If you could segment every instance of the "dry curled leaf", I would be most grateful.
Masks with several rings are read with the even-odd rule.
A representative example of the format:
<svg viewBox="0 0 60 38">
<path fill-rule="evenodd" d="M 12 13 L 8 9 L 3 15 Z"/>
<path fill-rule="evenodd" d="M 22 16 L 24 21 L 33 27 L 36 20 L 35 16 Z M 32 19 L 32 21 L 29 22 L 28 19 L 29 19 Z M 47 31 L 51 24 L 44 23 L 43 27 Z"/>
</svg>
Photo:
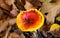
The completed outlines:
<svg viewBox="0 0 60 38">
<path fill-rule="evenodd" d="M 6 21 L 4 22 L 0 25 L 0 32 L 4 31 L 4 29 L 5 31 L 8 25 L 8 22 Z"/>
<path fill-rule="evenodd" d="M 0 26 L 0 32 L 4 31 L 7 27 L 9 25 L 14 25 L 16 23 L 16 19 L 15 18 L 13 19 L 7 20 L 3 22 Z"/>
<path fill-rule="evenodd" d="M 0 7 L 6 10 L 10 10 L 10 6 L 4 2 L 6 1 L 4 0 L 0 0 Z"/>
<path fill-rule="evenodd" d="M 49 12 L 47 16 L 46 15 L 47 22 L 51 23 L 51 24 L 55 22 L 55 17 L 58 16 L 56 15 L 60 13 L 60 5 L 56 5 L 56 6 L 52 8 L 47 12 Z M 54 15 L 53 16 L 53 14 L 54 14 Z"/>
<path fill-rule="evenodd" d="M 16 17 L 17 15 L 18 14 L 16 6 L 14 6 L 14 0 L 2 0 L 0 1 L 0 6 L 4 13 L 6 13 L 8 15 L 12 17 Z M 12 7 L 10 8 L 10 7 Z M 12 6 L 11 6 L 12 5 Z"/>
<path fill-rule="evenodd" d="M 5 2 L 9 5 L 10 5 L 14 4 L 15 0 L 5 0 Z"/>
<path fill-rule="evenodd" d="M 9 20 L 8 21 L 9 25 L 14 25 L 16 23 L 16 19 L 14 18 Z"/>
<path fill-rule="evenodd" d="M 45 3 L 41 8 L 42 13 L 45 14 L 47 13 L 47 15 L 45 15 L 46 19 L 46 23 L 47 21 L 49 25 L 50 22 L 51 24 L 54 23 L 55 19 L 56 16 L 58 16 L 56 15 L 60 13 L 60 5 L 58 3 L 58 5 L 50 3 Z"/>
<path fill-rule="evenodd" d="M 49 10 L 55 5 L 53 5 L 50 3 L 43 3 L 41 9 L 41 11 L 43 14 L 48 13 L 48 9 Z"/>
<path fill-rule="evenodd" d="M 10 10 L 10 14 L 12 17 L 16 17 L 18 13 L 17 10 L 13 9 L 12 10 L 11 12 Z"/>
<path fill-rule="evenodd" d="M 7 38 L 25 38 L 24 35 L 18 35 L 18 34 L 14 32 L 15 33 L 10 33 L 9 37 Z"/>
<path fill-rule="evenodd" d="M 34 6 L 32 4 L 27 1 L 26 2 L 25 6 L 24 6 L 26 10 L 30 9 Z"/>
<path fill-rule="evenodd" d="M 18 10 L 14 3 L 16 1 L 14 0 L 5 0 L 5 1 L 10 7 L 12 4 L 12 9 L 14 9 Z"/>
</svg>

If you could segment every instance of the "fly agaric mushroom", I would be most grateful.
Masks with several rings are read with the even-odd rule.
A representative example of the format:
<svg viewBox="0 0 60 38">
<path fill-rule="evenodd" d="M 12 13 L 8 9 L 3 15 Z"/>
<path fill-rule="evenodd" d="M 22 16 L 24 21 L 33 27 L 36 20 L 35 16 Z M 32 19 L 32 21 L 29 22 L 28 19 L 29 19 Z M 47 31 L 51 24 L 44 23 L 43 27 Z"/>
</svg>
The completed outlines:
<svg viewBox="0 0 60 38">
<path fill-rule="evenodd" d="M 31 32 L 38 29 L 42 27 L 44 22 L 44 17 L 42 13 L 36 9 L 30 9 L 32 10 L 25 11 L 21 11 L 18 15 L 16 21 L 18 28 L 24 32 L 28 32 L 27 31 Z"/>
</svg>

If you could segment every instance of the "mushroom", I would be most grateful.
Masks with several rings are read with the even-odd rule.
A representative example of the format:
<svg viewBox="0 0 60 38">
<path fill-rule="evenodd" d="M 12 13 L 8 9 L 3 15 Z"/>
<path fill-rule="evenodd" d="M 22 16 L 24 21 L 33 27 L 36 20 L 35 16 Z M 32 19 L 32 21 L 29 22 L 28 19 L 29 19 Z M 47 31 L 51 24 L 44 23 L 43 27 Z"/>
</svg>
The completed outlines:
<svg viewBox="0 0 60 38">
<path fill-rule="evenodd" d="M 28 32 L 27 31 L 31 32 L 38 29 L 42 27 L 44 22 L 44 18 L 43 14 L 39 11 L 35 9 L 30 9 L 32 10 L 25 11 L 21 11 L 18 15 L 16 21 L 16 23 L 19 29 L 20 29 L 24 32 Z"/>
</svg>

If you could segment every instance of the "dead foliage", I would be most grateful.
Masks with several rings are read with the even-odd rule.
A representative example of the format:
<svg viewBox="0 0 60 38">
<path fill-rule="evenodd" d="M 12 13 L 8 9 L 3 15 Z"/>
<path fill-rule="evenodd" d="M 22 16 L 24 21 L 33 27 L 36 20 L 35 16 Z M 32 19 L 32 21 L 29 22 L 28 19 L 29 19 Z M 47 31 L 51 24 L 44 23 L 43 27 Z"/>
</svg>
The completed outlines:
<svg viewBox="0 0 60 38">
<path fill-rule="evenodd" d="M 57 16 L 60 16 L 60 0 L 51 0 L 50 2 L 46 2 L 46 0 L 0 0 L 0 38 L 60 38 L 60 29 L 52 30 L 54 31 L 49 31 L 50 27 L 50 25 L 55 23 L 55 20 Z M 26 10 L 30 9 L 33 8 L 40 10 L 43 14 L 45 18 L 45 20 L 44 24 L 41 29 L 39 29 L 33 32 L 23 32 L 19 29 L 18 28 L 16 22 L 16 18 L 19 13 L 19 12 L 23 10 L 23 11 Z"/>
</svg>

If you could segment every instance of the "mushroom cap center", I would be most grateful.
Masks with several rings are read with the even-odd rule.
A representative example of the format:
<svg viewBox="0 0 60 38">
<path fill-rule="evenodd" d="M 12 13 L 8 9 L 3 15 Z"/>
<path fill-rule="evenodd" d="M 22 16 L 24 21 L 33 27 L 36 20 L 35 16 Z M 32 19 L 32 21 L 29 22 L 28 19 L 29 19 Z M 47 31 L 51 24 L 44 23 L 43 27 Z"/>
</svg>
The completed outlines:
<svg viewBox="0 0 60 38">
<path fill-rule="evenodd" d="M 31 26 L 34 26 L 38 21 L 40 17 L 39 18 L 40 15 L 34 10 L 30 10 L 32 11 L 24 12 L 23 13 L 21 17 L 21 23 L 27 28 Z M 41 20 L 41 19 L 40 18 L 40 20 Z"/>
</svg>

